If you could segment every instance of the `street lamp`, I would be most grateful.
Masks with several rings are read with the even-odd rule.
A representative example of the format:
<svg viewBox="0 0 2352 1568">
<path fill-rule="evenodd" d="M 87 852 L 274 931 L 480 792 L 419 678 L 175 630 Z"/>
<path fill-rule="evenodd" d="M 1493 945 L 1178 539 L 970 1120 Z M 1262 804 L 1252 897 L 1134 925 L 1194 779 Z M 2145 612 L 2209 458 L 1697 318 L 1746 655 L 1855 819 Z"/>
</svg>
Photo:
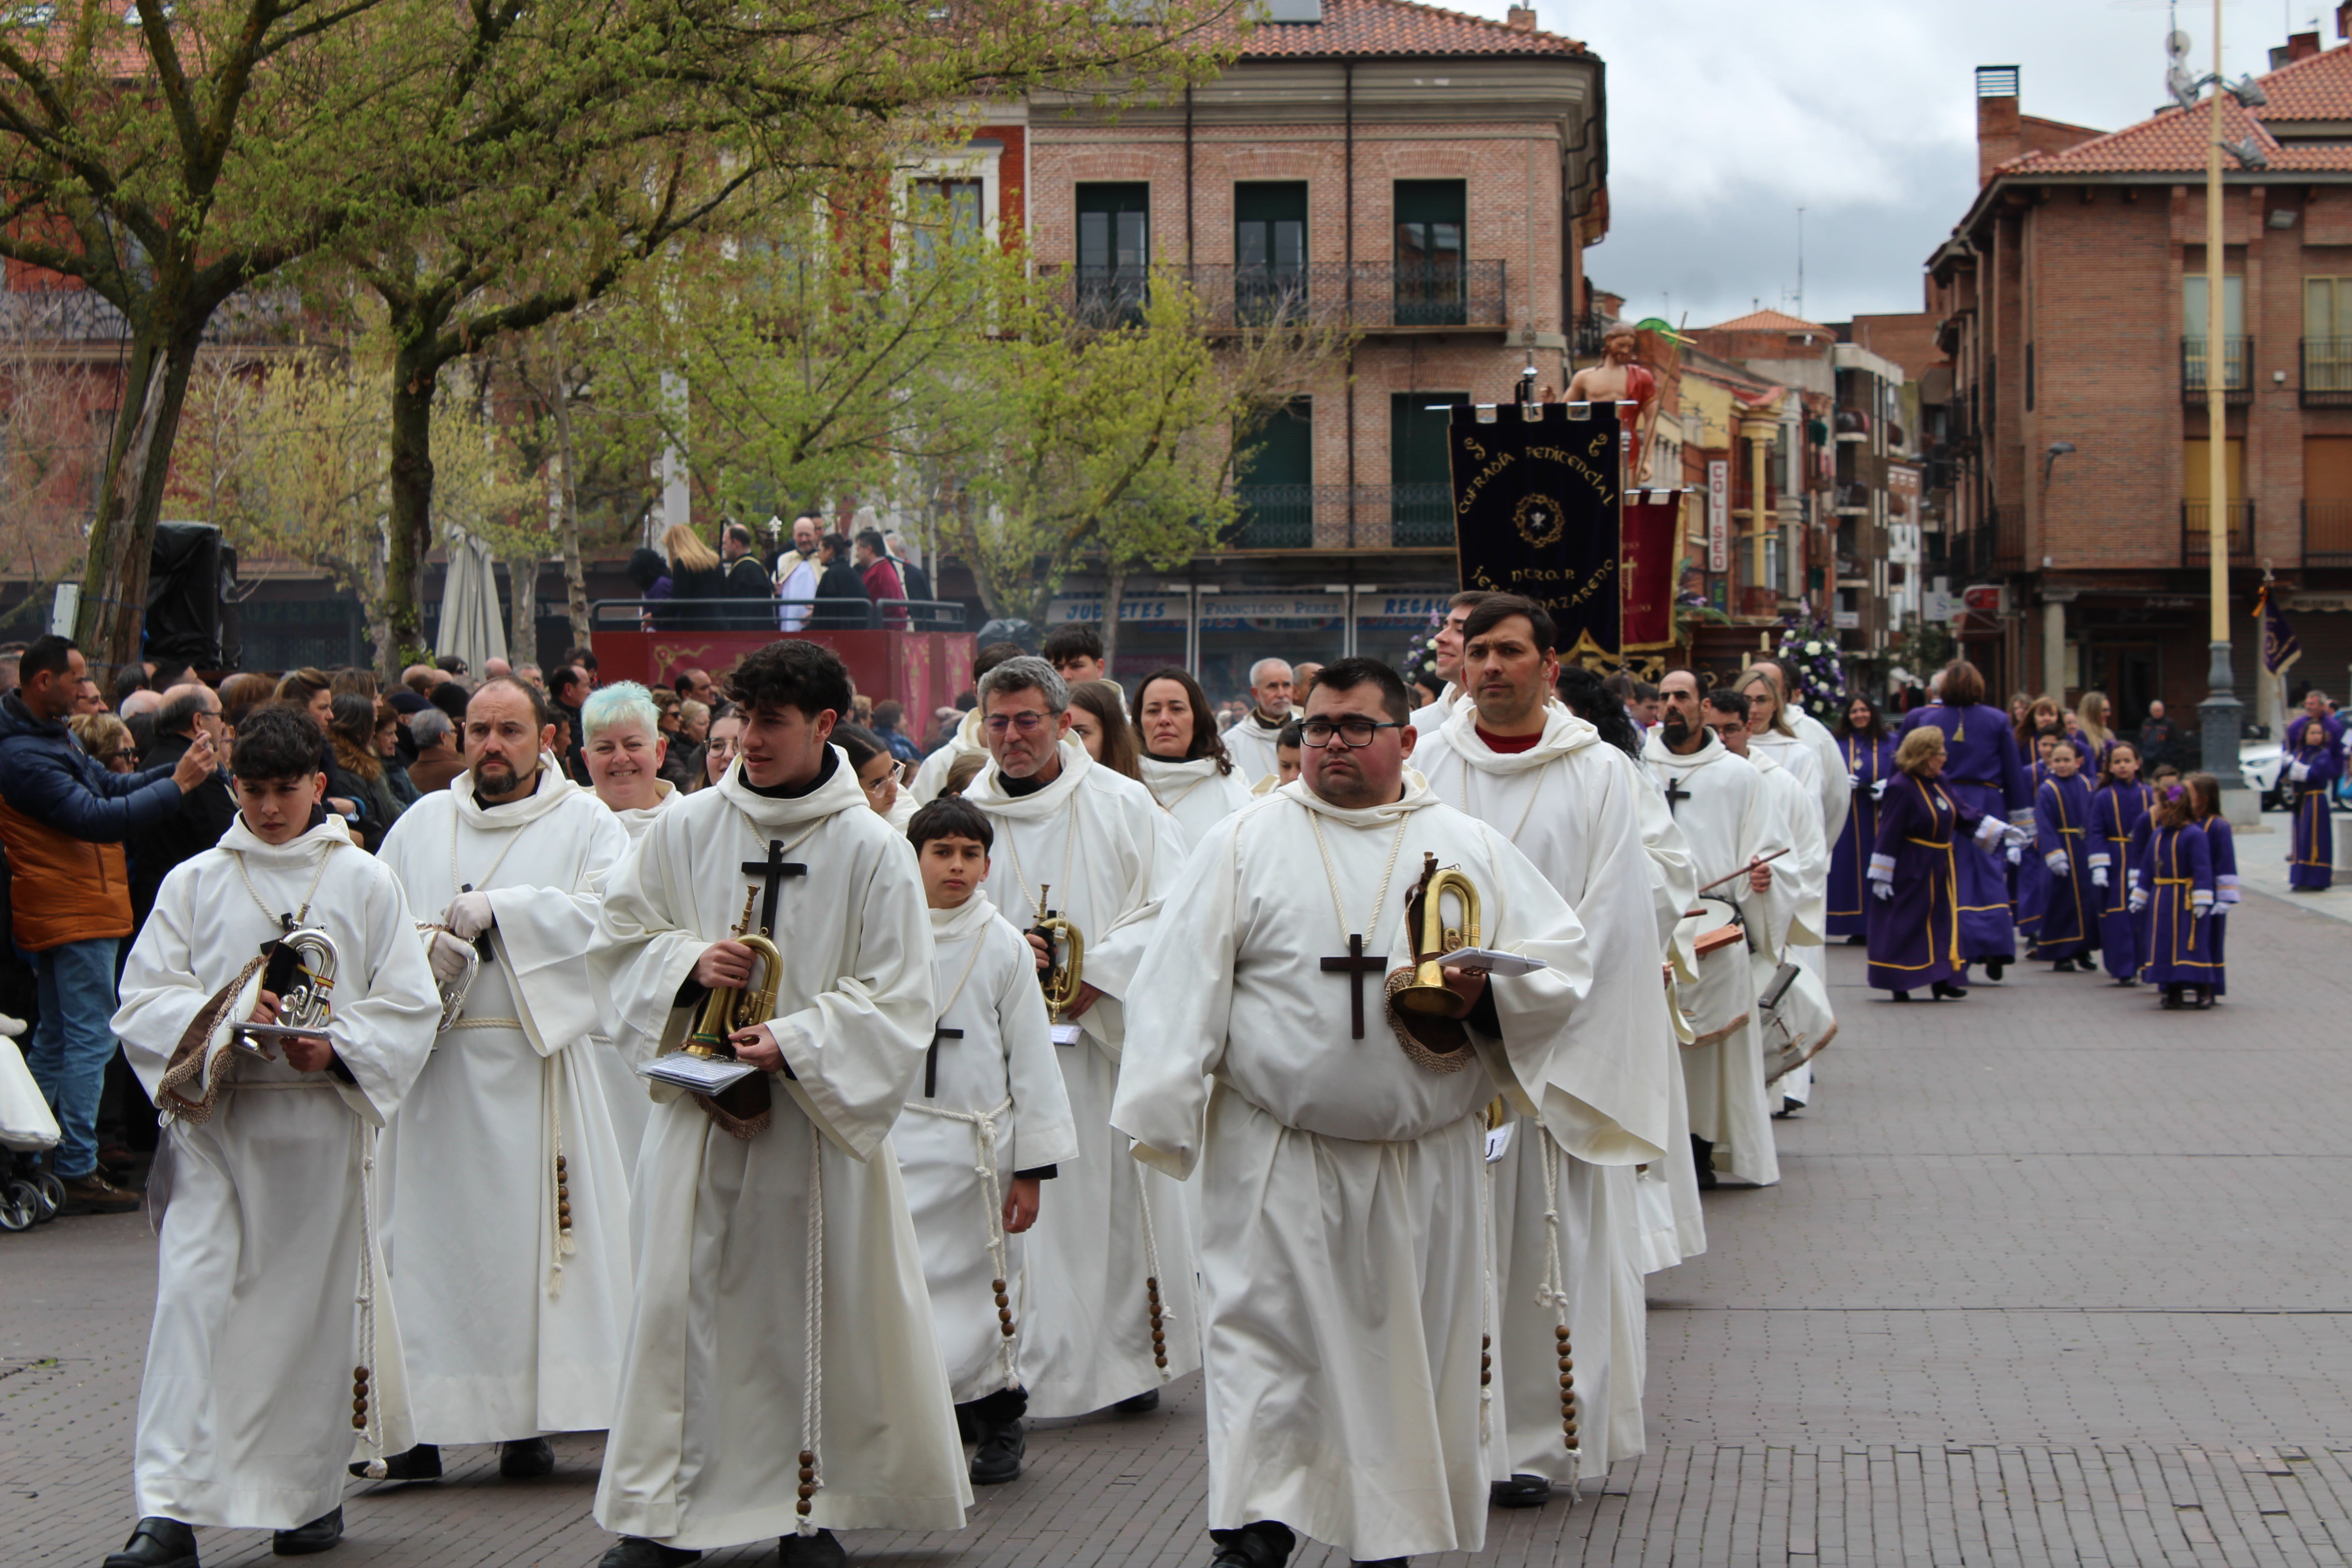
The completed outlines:
<svg viewBox="0 0 2352 1568">
<path fill-rule="evenodd" d="M 2221 78 L 2221 0 L 2214 0 L 2214 73 L 2193 80 L 2185 65 L 2188 39 L 2176 30 L 2167 41 L 2172 62 L 2167 88 L 2185 110 L 2194 106 L 2206 87 L 2217 88 L 2210 100 L 2206 195 L 2206 321 L 2204 370 L 2207 384 L 2209 593 L 2210 597 L 2210 695 L 2199 705 L 2203 767 L 2226 792 L 2243 788 L 2239 763 L 2242 708 L 2234 695 L 2228 599 L 2230 510 L 2225 415 L 2227 357 L 2223 336 L 2226 270 L 2222 205 L 2222 153 L 2226 148 L 2242 166 L 2258 170 L 2268 163 L 2259 140 L 2252 132 L 2237 142 L 2224 142 L 2221 92 L 2226 91 L 2245 108 L 2260 107 L 2267 99 L 2250 75 L 2234 85 Z"/>
</svg>

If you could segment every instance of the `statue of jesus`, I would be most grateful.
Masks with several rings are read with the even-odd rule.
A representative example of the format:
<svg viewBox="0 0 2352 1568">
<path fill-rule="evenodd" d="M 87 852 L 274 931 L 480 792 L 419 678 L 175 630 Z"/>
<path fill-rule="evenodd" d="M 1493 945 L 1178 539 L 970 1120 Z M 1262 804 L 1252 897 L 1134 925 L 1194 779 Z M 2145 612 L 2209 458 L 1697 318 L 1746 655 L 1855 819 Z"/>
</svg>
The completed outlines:
<svg viewBox="0 0 2352 1568">
<path fill-rule="evenodd" d="M 1636 362 L 1638 332 L 1633 325 L 1621 322 L 1611 326 L 1602 338 L 1603 363 L 1578 371 L 1568 384 L 1567 402 L 1616 403 L 1632 402 L 1637 405 L 1622 424 L 1628 434 L 1624 453 L 1623 480 L 1629 487 L 1640 483 L 1643 450 L 1657 413 L 1658 385 L 1656 374 Z"/>
</svg>

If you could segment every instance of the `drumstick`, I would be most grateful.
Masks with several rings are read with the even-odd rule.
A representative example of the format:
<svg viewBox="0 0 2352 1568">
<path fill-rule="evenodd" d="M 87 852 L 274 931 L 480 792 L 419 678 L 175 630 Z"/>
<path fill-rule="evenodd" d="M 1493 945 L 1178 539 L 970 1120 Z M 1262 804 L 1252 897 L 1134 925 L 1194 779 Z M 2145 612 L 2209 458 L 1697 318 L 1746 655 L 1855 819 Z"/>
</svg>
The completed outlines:
<svg viewBox="0 0 2352 1568">
<path fill-rule="evenodd" d="M 1756 868 L 1769 863 L 1790 851 L 1785 847 L 1752 860 L 1748 865 L 1701 887 L 1697 891 L 1702 895 L 1715 888 L 1748 873 Z"/>
</svg>

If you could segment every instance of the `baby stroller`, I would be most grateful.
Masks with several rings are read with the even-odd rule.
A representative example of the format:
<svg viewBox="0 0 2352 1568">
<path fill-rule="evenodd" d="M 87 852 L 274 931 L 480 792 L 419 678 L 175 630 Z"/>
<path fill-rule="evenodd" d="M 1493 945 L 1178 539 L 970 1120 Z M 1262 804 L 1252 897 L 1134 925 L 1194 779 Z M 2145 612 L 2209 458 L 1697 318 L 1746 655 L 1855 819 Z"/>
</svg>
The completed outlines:
<svg viewBox="0 0 2352 1568">
<path fill-rule="evenodd" d="M 26 1030 L 24 1022 L 0 1016 L 0 1231 L 18 1232 L 57 1217 L 64 1200 L 62 1185 L 40 1157 L 58 1144 L 61 1133 L 52 1112 L 26 1065 L 15 1039 Z"/>
</svg>

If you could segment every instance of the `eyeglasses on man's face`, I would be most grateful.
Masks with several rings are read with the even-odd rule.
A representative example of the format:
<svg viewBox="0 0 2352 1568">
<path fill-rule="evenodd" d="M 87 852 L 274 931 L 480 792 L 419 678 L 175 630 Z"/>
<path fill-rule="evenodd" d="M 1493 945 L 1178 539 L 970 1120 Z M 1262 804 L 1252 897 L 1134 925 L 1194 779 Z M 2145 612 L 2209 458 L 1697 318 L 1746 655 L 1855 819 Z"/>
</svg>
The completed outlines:
<svg viewBox="0 0 2352 1568">
<path fill-rule="evenodd" d="M 1370 745 L 1381 730 L 1404 728 L 1402 721 L 1376 721 L 1367 718 L 1350 716 L 1337 720 L 1320 718 L 1306 720 L 1300 727 L 1303 744 L 1320 750 L 1328 747 L 1336 737 L 1350 749 L 1360 749 Z"/>
<path fill-rule="evenodd" d="M 1008 728 L 1025 735 L 1033 735 L 1052 720 L 1053 715 L 1026 710 L 1012 714 L 993 714 L 985 719 L 985 727 L 990 733 L 1000 736 L 1007 732 Z"/>
</svg>

